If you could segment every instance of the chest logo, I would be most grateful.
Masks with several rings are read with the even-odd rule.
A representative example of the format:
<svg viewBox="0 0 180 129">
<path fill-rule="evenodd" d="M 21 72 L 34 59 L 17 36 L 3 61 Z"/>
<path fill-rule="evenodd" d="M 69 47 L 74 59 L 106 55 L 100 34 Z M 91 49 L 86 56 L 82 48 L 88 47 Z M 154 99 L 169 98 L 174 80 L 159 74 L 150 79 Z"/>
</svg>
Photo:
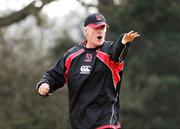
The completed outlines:
<svg viewBox="0 0 180 129">
<path fill-rule="evenodd" d="M 87 62 L 91 62 L 92 60 L 92 54 L 88 53 L 87 53 L 85 57 L 85 60 L 83 61 Z"/>
<path fill-rule="evenodd" d="M 91 66 L 84 65 L 80 67 L 80 74 L 90 74 L 91 68 Z"/>
</svg>

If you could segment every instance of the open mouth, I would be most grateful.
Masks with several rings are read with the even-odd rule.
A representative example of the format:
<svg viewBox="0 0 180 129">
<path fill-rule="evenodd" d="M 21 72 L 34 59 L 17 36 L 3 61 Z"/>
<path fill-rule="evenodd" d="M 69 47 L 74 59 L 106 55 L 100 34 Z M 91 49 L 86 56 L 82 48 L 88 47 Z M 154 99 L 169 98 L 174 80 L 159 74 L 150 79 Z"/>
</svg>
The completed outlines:
<svg viewBox="0 0 180 129">
<path fill-rule="evenodd" d="M 102 39 L 102 36 L 97 36 L 97 39 Z"/>
</svg>

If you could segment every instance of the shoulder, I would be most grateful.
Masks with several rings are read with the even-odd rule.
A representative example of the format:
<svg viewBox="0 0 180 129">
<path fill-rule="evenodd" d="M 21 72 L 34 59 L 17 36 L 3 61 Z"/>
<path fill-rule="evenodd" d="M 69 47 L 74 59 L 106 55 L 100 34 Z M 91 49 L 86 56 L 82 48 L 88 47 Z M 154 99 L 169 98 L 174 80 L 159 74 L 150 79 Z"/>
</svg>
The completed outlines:
<svg viewBox="0 0 180 129">
<path fill-rule="evenodd" d="M 64 55 L 65 58 L 68 58 L 70 55 L 83 51 L 83 49 L 81 45 L 78 44 L 73 47 L 67 50 L 67 51 Z"/>
<path fill-rule="evenodd" d="M 110 48 L 111 50 L 111 48 L 114 43 L 113 41 L 105 41 L 102 47 L 101 46 L 101 51 L 109 51 Z"/>
<path fill-rule="evenodd" d="M 103 45 L 103 47 L 109 47 L 115 42 L 111 41 L 105 41 Z"/>
</svg>

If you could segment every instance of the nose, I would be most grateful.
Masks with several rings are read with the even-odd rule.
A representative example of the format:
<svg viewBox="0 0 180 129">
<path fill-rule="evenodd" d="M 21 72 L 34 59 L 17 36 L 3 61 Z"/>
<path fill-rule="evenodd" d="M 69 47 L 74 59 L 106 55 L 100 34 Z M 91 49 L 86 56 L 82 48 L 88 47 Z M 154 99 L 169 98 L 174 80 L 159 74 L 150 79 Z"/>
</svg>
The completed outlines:
<svg viewBox="0 0 180 129">
<path fill-rule="evenodd" d="M 104 32 L 104 29 L 101 28 L 97 28 L 97 33 L 100 34 Z"/>
</svg>

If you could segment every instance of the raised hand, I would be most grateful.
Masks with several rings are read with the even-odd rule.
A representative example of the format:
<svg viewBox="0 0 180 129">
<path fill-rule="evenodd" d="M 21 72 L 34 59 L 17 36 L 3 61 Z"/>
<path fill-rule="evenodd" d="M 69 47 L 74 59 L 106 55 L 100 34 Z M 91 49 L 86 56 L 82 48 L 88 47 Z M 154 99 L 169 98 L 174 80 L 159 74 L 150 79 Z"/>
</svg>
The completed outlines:
<svg viewBox="0 0 180 129">
<path fill-rule="evenodd" d="M 122 39 L 122 43 L 124 44 L 128 43 L 132 41 L 136 38 L 140 36 L 141 35 L 137 32 L 134 32 L 133 30 L 129 32 L 124 34 L 124 35 Z"/>
</svg>

